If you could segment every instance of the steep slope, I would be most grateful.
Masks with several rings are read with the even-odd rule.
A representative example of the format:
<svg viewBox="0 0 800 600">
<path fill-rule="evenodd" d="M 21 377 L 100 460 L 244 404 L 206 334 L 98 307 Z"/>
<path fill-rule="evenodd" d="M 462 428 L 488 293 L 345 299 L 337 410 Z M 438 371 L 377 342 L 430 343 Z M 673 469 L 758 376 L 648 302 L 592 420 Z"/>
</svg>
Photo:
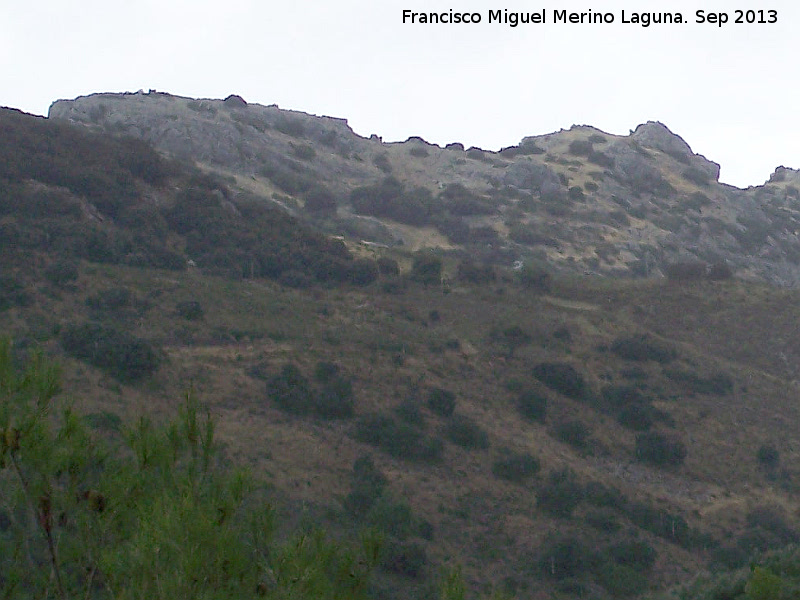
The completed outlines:
<svg viewBox="0 0 800 600">
<path fill-rule="evenodd" d="M 215 417 L 230 460 L 252 468 L 284 500 L 288 517 L 302 525 L 318 521 L 337 533 L 373 525 L 385 533 L 387 544 L 373 594 L 377 598 L 431 598 L 440 566 L 462 564 L 472 592 L 503 588 L 521 597 L 632 597 L 692 578 L 700 570 L 742 566 L 757 552 L 798 541 L 796 424 L 800 418 L 796 381 L 798 292 L 738 279 L 637 281 L 482 266 L 456 255 L 407 254 L 402 247 L 361 246 L 355 254 L 270 205 L 270 199 L 243 191 L 243 178 L 221 180 L 162 157 L 146 144 L 5 110 L 0 114 L 1 268 L 0 325 L 24 348 L 41 347 L 65 365 L 65 392 L 104 436 L 145 413 L 156 419 L 171 412 L 191 385 Z M 600 133 L 578 128 L 536 140 L 548 152 Z M 434 169 L 407 148 L 432 148 L 414 141 L 383 147 L 389 159 Z M 528 158 L 498 155 L 464 164 L 506 174 Z M 490 200 L 447 186 L 436 202 L 469 205 Z M 640 127 L 640 135 L 666 135 L 661 125 Z M 178 258 L 157 263 L 153 247 Z M 608 137 L 604 147 L 631 142 Z M 694 157 L 697 169 L 715 167 Z M 406 225 L 422 237 L 425 227 Z M 102 173 L 102 185 L 86 186 Z"/>
<path fill-rule="evenodd" d="M 222 100 L 198 100 L 154 93 L 98 94 L 53 103 L 50 117 L 139 137 L 176 156 L 197 161 L 206 168 L 236 176 L 239 185 L 267 196 L 328 232 L 385 244 L 462 250 L 491 263 L 509 265 L 518 260 L 534 258 L 575 271 L 641 277 L 661 275 L 668 264 L 678 262 L 726 263 L 742 275 L 789 286 L 798 283 L 800 256 L 796 235 L 800 205 L 800 173 L 779 167 L 767 184 L 744 191 L 718 183 L 719 165 L 693 153 L 687 143 L 660 123 L 648 122 L 626 136 L 612 136 L 585 125 L 551 134 L 524 138 L 520 145 L 494 153 L 453 143 L 442 149 L 417 137 L 393 145 L 355 135 L 344 120 L 249 104 L 237 96 Z"/>
</svg>

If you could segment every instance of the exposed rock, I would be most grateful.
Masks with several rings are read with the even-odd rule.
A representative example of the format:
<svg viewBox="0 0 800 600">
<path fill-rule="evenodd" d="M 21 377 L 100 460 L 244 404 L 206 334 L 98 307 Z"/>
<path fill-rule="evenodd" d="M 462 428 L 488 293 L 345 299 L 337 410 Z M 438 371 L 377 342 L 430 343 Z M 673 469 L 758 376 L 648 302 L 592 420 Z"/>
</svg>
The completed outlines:
<svg viewBox="0 0 800 600">
<path fill-rule="evenodd" d="M 670 131 L 666 126 L 659 122 L 651 121 L 638 126 L 631 136 L 632 140 L 645 147 L 655 148 L 681 162 L 702 170 L 715 181 L 719 180 L 720 166 L 700 155 L 695 154 L 687 143 L 679 136 Z"/>
<path fill-rule="evenodd" d="M 505 173 L 503 180 L 504 184 L 525 190 L 529 190 L 542 193 L 546 190 L 551 191 L 562 187 L 558 175 L 545 165 L 540 164 L 529 160 L 519 160 L 508 167 Z"/>
</svg>

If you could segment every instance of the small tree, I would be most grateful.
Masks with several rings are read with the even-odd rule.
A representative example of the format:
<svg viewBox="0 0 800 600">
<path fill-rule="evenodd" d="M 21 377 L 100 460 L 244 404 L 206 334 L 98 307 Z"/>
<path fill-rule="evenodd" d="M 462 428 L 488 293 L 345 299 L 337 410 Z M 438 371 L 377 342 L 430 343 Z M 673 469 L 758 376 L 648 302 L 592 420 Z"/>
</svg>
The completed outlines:
<svg viewBox="0 0 800 600">
<path fill-rule="evenodd" d="M 412 280 L 424 284 L 425 286 L 432 285 L 436 285 L 441 282 L 442 270 L 442 262 L 440 258 L 428 253 L 418 253 L 415 257 L 410 276 Z"/>
</svg>

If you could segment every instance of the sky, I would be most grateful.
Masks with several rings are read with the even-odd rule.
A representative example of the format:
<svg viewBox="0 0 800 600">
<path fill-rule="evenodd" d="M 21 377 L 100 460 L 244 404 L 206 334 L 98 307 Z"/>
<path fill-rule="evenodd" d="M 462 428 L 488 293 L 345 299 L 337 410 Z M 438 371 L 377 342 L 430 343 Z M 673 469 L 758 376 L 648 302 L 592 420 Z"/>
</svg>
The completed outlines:
<svg viewBox="0 0 800 600">
<path fill-rule="evenodd" d="M 648 120 L 660 121 L 686 140 L 694 151 L 721 165 L 721 181 L 740 187 L 763 184 L 778 165 L 800 169 L 800 80 L 796 63 L 800 53 L 800 3 L 788 0 L 751 0 L 738 6 L 757 19 L 771 20 L 770 10 L 777 11 L 775 23 L 733 23 L 737 15 L 730 1 L 647 0 L 580 2 L 501 0 L 224 0 L 129 0 L 123 3 L 104 0 L 0 0 L 0 104 L 45 116 L 52 101 L 100 92 L 117 92 L 155 89 L 183 96 L 218 99 L 236 93 L 249 102 L 343 118 L 361 135 L 378 134 L 386 141 L 401 141 L 416 135 L 440 146 L 454 141 L 491 150 L 518 144 L 524 136 L 546 134 L 583 123 L 622 136 Z M 403 24 L 403 11 L 479 13 L 479 24 Z M 490 10 L 545 14 L 546 23 L 510 25 L 489 22 Z M 610 13 L 614 23 L 553 23 L 556 11 Z M 680 13 L 686 23 L 650 24 L 623 23 L 623 10 L 629 22 L 635 13 Z M 727 13 L 728 23 L 696 23 L 696 11 Z"/>
</svg>

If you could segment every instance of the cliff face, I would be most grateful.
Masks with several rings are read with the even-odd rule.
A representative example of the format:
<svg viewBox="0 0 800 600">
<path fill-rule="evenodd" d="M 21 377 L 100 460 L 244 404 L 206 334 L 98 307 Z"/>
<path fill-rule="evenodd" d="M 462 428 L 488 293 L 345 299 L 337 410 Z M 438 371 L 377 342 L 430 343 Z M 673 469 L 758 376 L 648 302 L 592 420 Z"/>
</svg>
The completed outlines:
<svg viewBox="0 0 800 600">
<path fill-rule="evenodd" d="M 235 178 L 240 188 L 264 197 L 305 218 L 325 231 L 387 244 L 402 244 L 411 249 L 436 246 L 454 250 L 462 249 L 479 259 L 508 264 L 521 259 L 533 258 L 578 271 L 625 276 L 657 276 L 666 264 L 678 261 L 727 262 L 738 274 L 784 285 L 800 283 L 800 172 L 779 167 L 765 185 L 742 190 L 718 183 L 719 165 L 693 152 L 687 143 L 661 123 L 649 122 L 638 126 L 629 136 L 614 136 L 584 125 L 546 135 L 525 137 L 519 145 L 493 153 L 455 143 L 442 148 L 415 137 L 401 143 L 385 143 L 375 135 L 368 140 L 354 133 L 345 120 L 247 103 L 236 95 L 223 100 L 198 100 L 153 92 L 131 94 L 98 94 L 53 103 L 49 117 L 144 139 L 162 151 Z"/>
</svg>

